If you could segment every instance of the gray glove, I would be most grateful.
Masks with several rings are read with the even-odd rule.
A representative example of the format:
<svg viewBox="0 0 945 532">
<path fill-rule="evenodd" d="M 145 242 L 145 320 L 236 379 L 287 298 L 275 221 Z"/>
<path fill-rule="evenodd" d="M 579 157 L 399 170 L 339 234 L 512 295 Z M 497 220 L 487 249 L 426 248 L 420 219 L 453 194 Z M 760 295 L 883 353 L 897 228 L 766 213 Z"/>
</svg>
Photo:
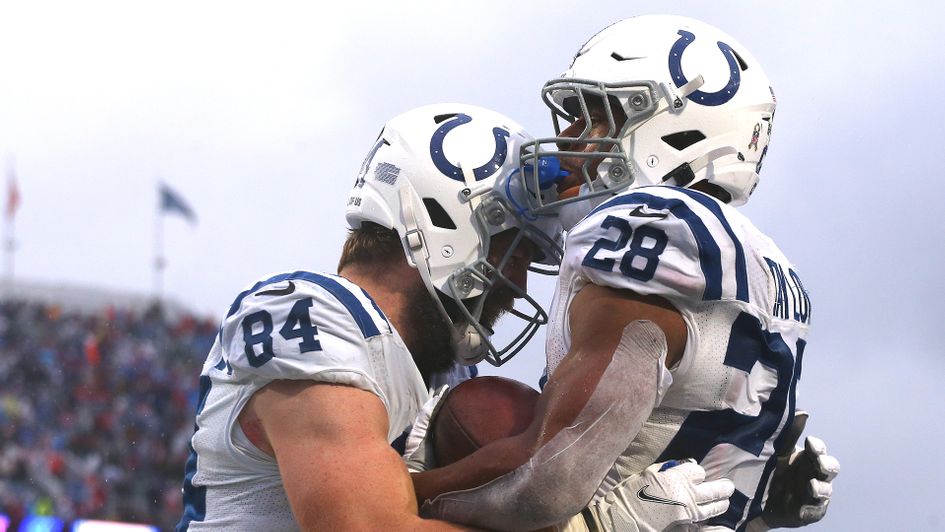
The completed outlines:
<svg viewBox="0 0 945 532">
<path fill-rule="evenodd" d="M 821 520 L 826 513 L 832 492 L 832 480 L 838 475 L 840 467 L 837 459 L 826 453 L 826 446 L 821 439 L 814 437 L 806 437 L 804 449 L 794 447 L 802 432 L 808 417 L 807 412 L 797 411 L 788 438 L 790 451 L 779 457 L 772 479 L 767 501 L 762 516 L 753 520 L 747 529 L 753 532 L 759 532 L 774 528 L 794 528 L 804 526 Z"/>
</svg>

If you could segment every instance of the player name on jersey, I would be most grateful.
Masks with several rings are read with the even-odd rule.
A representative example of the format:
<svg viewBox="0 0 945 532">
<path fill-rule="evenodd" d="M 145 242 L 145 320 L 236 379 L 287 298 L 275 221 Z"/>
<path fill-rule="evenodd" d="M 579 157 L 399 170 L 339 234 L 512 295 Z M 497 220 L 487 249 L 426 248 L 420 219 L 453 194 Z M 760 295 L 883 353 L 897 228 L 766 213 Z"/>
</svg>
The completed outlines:
<svg viewBox="0 0 945 532">
<path fill-rule="evenodd" d="M 765 256 L 766 262 L 773 278 L 776 295 L 774 304 L 771 312 L 773 316 L 796 321 L 805 324 L 809 322 L 811 314 L 811 302 L 798 274 L 792 269 L 787 267 L 787 274 L 781 264 Z"/>
</svg>

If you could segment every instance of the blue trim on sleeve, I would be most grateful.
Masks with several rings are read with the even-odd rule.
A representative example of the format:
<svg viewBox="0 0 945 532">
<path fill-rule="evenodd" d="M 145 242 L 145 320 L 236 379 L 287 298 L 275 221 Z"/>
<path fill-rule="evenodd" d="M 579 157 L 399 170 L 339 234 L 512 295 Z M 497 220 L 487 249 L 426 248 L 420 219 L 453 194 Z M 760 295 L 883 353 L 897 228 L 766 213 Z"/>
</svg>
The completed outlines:
<svg viewBox="0 0 945 532">
<path fill-rule="evenodd" d="M 705 207 L 716 216 L 728 235 L 731 239 L 734 246 L 736 257 L 735 271 L 736 277 L 736 299 L 749 303 L 749 293 L 747 275 L 747 266 L 743 247 L 723 213 L 719 204 L 709 197 L 699 192 L 681 188 L 677 188 L 678 191 L 685 194 Z"/>
<path fill-rule="evenodd" d="M 323 275 L 302 271 L 297 271 L 291 273 L 281 274 L 259 282 L 249 289 L 239 294 L 231 306 L 227 314 L 227 319 L 238 312 L 244 298 L 258 290 L 263 286 L 288 280 L 304 280 L 322 287 L 343 304 L 354 319 L 365 338 L 369 338 L 381 334 L 373 319 L 355 295 L 336 280 Z"/>
<path fill-rule="evenodd" d="M 698 247 L 700 265 L 706 284 L 703 295 L 703 300 L 719 300 L 722 296 L 722 270 L 721 251 L 713 236 L 700 217 L 690 209 L 688 205 L 682 199 L 666 198 L 637 191 L 629 194 L 619 195 L 595 208 L 588 216 L 609 208 L 621 205 L 634 205 L 641 204 L 655 210 L 668 210 L 672 215 L 686 223 L 694 237 Z"/>
<path fill-rule="evenodd" d="M 400 436 L 390 443 L 390 445 L 399 455 L 404 456 L 406 447 L 406 442 L 409 436 L 412 427 L 408 427 Z"/>
</svg>

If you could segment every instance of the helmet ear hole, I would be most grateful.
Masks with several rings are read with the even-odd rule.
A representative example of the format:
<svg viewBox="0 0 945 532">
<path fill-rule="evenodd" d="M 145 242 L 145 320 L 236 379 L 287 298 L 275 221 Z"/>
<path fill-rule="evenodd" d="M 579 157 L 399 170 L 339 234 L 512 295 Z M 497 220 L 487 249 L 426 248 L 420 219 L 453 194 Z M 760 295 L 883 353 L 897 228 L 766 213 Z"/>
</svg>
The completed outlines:
<svg viewBox="0 0 945 532">
<path fill-rule="evenodd" d="M 687 130 L 663 136 L 661 138 L 665 143 L 677 150 L 681 151 L 705 139 L 706 137 L 701 131 L 695 130 Z"/>
<path fill-rule="evenodd" d="M 435 198 L 423 198 L 423 202 L 433 225 L 440 228 L 455 230 L 457 227 L 455 223 L 446 211 Z"/>
</svg>

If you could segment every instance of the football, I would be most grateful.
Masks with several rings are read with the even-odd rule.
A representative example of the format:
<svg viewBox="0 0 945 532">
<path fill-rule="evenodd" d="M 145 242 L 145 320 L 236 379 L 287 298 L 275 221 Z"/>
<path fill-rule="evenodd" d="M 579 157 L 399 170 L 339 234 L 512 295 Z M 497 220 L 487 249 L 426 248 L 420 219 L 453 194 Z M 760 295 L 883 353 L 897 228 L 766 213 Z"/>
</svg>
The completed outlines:
<svg viewBox="0 0 945 532">
<path fill-rule="evenodd" d="M 539 392 L 516 380 L 493 376 L 486 376 L 470 379 L 457 386 L 448 393 L 432 422 L 434 453 L 438 466 L 445 466 L 461 459 L 489 442 L 523 432 L 532 421 Z"/>
</svg>

